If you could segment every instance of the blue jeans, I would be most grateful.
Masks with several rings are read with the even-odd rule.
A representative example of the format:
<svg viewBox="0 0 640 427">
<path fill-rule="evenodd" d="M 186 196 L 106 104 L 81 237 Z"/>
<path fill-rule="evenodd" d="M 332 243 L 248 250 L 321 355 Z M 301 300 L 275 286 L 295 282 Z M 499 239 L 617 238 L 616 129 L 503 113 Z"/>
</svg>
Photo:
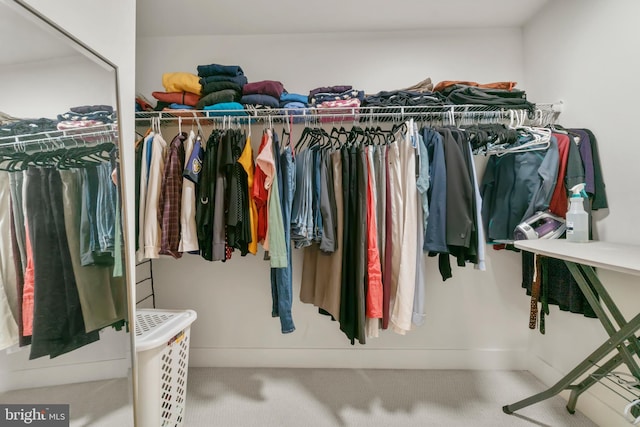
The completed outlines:
<svg viewBox="0 0 640 427">
<path fill-rule="evenodd" d="M 295 165 L 293 161 L 291 148 L 288 145 L 278 159 L 280 167 L 277 172 L 282 176 L 281 197 L 281 202 L 282 212 L 285 234 L 285 238 L 288 261 L 286 268 L 271 268 L 272 309 L 272 316 L 280 318 L 282 333 L 290 333 L 295 330 L 295 326 L 292 317 L 291 309 L 292 305 L 292 283 L 291 238 L 291 217 L 293 198 L 295 190 Z"/>
<path fill-rule="evenodd" d="M 100 252 L 114 252 L 115 227 L 115 219 L 117 200 L 117 187 L 112 183 L 111 176 L 111 164 L 106 162 L 97 165 L 98 179 L 98 191 L 96 211 L 96 218 L 97 234 Z"/>
<path fill-rule="evenodd" d="M 291 236 L 296 248 L 302 248 L 310 245 L 313 238 L 313 216 L 312 203 L 313 199 L 312 186 L 313 154 L 311 149 L 298 153 L 295 160 L 295 164 L 296 170 L 294 179 L 295 183 L 294 187 L 296 194 L 292 208 L 291 221 Z"/>
</svg>

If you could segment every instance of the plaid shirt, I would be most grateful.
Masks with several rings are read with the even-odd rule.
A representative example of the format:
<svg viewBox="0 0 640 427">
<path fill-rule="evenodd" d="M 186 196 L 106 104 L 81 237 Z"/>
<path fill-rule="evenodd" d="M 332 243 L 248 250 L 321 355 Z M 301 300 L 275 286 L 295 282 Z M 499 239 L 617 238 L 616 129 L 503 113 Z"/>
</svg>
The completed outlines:
<svg viewBox="0 0 640 427">
<path fill-rule="evenodd" d="M 180 258 L 182 254 L 179 249 L 181 230 L 180 221 L 183 177 L 182 174 L 184 166 L 185 156 L 184 142 L 187 138 L 187 134 L 183 132 L 176 135 L 172 141 L 166 155 L 164 172 L 159 200 L 158 219 L 161 226 L 161 245 L 160 254 L 169 255 L 175 258 Z"/>
</svg>

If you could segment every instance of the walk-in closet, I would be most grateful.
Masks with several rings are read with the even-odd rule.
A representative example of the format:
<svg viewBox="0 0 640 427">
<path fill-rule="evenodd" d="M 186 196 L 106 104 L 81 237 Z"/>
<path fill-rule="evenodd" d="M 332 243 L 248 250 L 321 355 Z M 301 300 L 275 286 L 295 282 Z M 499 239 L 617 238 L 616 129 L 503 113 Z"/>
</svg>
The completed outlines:
<svg viewBox="0 0 640 427">
<path fill-rule="evenodd" d="M 19 106 L 11 109 L 0 101 L 0 111 L 20 118 L 52 117 L 77 104 L 112 104 L 117 112 L 117 131 L 123 189 L 121 216 L 128 327 L 139 342 L 129 347 L 130 333 L 100 332 L 119 341 L 108 349 L 89 346 L 101 365 L 70 359 L 62 366 L 77 372 L 66 380 L 42 381 L 37 376 L 54 368 L 28 360 L 29 347 L 0 352 L 0 378 L 7 378 L 0 403 L 71 403 L 71 425 L 109 425 L 117 412 L 146 427 L 151 410 L 167 425 L 372 426 L 408 425 L 555 426 L 626 426 L 640 421 L 638 284 L 640 231 L 634 226 L 640 204 L 634 186 L 640 149 L 634 140 L 640 41 L 635 22 L 640 6 L 632 0 L 579 0 L 327 1 L 315 3 L 275 0 L 270 2 L 121 0 L 93 6 L 74 0 L 54 2 L 30 0 L 23 2 L 109 64 L 100 71 L 112 86 L 91 84 L 88 67 L 72 47 L 42 65 L 1 63 L 3 92 Z M 165 351 L 157 366 L 150 362 L 146 332 L 174 315 L 189 317 L 189 325 L 155 341 Z M 575 226 L 565 218 L 574 192 L 589 214 L 589 243 L 571 243 L 562 234 Z M 69 391 L 106 378 L 94 388 L 116 386 L 130 394 L 131 400 L 105 396 L 92 410 Z M 75 82 L 85 96 L 59 104 L 23 90 L 70 92 Z M 77 64 L 65 79 L 63 65 Z M 2 33 L 8 49 L 15 42 Z"/>
</svg>

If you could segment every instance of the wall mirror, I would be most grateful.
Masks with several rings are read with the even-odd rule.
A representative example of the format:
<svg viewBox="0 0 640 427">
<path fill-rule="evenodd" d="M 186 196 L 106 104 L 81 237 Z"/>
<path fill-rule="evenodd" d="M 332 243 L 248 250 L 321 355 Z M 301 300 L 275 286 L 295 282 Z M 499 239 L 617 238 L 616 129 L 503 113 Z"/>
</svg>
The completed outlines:
<svg viewBox="0 0 640 427">
<path fill-rule="evenodd" d="M 118 155 L 118 116 L 117 75 L 115 67 L 21 3 L 9 0 L 0 0 L 0 110 L 0 406 L 22 405 L 0 410 L 0 426 L 12 410 L 28 412 L 37 405 L 69 405 L 70 425 L 133 426 L 133 410 L 131 385 L 132 339 L 127 322 L 131 312 L 122 229 L 122 189 Z"/>
</svg>

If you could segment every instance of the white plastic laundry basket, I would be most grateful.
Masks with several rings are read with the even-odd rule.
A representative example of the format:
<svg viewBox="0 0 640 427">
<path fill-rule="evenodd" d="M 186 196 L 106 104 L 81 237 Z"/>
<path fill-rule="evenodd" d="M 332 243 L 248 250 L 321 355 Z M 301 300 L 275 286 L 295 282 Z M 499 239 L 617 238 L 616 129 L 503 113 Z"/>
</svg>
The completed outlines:
<svg viewBox="0 0 640 427">
<path fill-rule="evenodd" d="M 135 326 L 138 375 L 138 402 L 136 410 L 137 427 L 181 427 L 184 423 L 190 332 L 190 326 L 197 317 L 196 311 L 190 310 L 177 311 L 149 309 L 139 309 L 136 313 L 136 322 Z"/>
</svg>

